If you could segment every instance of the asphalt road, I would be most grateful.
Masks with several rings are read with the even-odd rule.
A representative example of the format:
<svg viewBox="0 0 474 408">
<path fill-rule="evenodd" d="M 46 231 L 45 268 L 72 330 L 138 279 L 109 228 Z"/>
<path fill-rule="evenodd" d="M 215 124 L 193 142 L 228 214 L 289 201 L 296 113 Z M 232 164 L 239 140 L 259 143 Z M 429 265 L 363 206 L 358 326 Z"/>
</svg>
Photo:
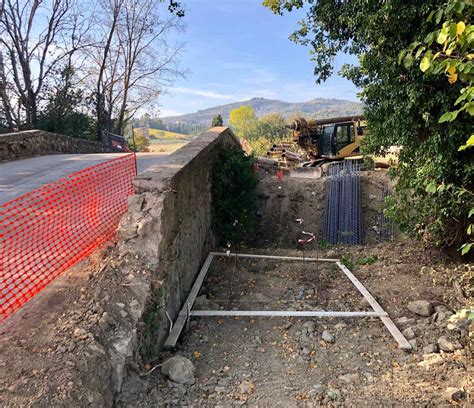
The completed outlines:
<svg viewBox="0 0 474 408">
<path fill-rule="evenodd" d="M 120 157 L 124 153 L 105 153 L 103 154 L 71 154 L 51 155 L 31 158 L 3 163 L 0 163 L 0 204 L 2 204 L 42 186 L 42 185 L 53 182 L 70 174 L 83 169 L 111 159 L 116 157 Z M 149 167 L 155 164 L 165 162 L 169 156 L 168 154 L 158 153 L 137 153 L 137 160 L 138 173 L 142 172 Z"/>
</svg>

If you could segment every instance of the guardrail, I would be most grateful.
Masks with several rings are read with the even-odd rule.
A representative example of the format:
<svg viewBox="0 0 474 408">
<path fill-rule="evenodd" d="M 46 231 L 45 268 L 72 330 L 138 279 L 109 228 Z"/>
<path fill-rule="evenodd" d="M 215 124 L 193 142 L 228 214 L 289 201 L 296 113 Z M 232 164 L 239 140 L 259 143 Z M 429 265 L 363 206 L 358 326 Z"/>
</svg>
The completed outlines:
<svg viewBox="0 0 474 408">
<path fill-rule="evenodd" d="M 0 321 L 4 320 L 22 306 L 54 279 L 67 269 L 86 257 L 95 249 L 108 240 L 114 237 L 117 226 L 122 215 L 127 210 L 127 199 L 133 192 L 132 181 L 136 174 L 135 155 L 129 154 L 79 171 L 55 182 L 44 186 L 0 206 Z"/>
</svg>

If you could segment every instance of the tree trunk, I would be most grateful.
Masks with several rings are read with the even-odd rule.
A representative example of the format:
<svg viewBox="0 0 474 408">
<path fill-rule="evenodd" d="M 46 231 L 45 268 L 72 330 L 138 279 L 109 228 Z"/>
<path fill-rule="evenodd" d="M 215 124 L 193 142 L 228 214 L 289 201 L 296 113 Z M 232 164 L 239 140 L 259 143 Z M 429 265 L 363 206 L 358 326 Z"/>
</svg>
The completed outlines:
<svg viewBox="0 0 474 408">
<path fill-rule="evenodd" d="M 9 99 L 7 94 L 6 85 L 6 79 L 4 66 L 3 59 L 3 54 L 0 49 L 0 97 L 2 101 L 3 110 L 5 115 L 6 122 L 6 126 L 8 131 L 13 131 L 14 129 L 12 110 Z"/>
</svg>

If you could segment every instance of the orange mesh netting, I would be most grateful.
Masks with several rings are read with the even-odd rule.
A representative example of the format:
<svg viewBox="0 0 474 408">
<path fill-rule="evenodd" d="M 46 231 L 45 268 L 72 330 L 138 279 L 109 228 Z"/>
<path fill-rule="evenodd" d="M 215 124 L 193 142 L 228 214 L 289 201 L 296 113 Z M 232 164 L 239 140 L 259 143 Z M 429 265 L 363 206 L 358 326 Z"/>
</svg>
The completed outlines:
<svg viewBox="0 0 474 408">
<path fill-rule="evenodd" d="M 40 291 L 50 282 L 67 269 L 90 254 L 93 250 L 109 239 L 113 238 L 121 216 L 126 211 L 128 198 L 133 192 L 132 181 L 136 172 L 134 154 L 129 154 L 85 169 L 72 174 L 65 178 L 39 188 L 0 206 L 0 320 L 4 320 Z"/>
</svg>

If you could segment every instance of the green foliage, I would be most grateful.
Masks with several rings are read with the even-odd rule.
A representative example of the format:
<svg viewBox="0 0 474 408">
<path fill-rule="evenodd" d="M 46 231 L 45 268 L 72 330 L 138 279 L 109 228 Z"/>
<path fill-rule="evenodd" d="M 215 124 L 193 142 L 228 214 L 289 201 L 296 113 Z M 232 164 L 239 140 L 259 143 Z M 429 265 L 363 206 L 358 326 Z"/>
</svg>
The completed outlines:
<svg viewBox="0 0 474 408">
<path fill-rule="evenodd" d="M 369 265 L 373 264 L 378 260 L 378 256 L 376 255 L 361 256 L 356 259 L 349 255 L 345 255 L 341 256 L 341 262 L 350 270 L 355 270 L 358 266 Z"/>
<path fill-rule="evenodd" d="M 258 179 L 254 171 L 252 156 L 245 156 L 243 152 L 226 148 L 220 151 L 215 163 L 212 180 L 213 212 L 213 228 L 218 238 L 220 245 L 230 241 L 234 244 L 241 242 L 248 234 L 252 232 L 255 226 L 256 198 L 254 190 L 258 182 Z"/>
<path fill-rule="evenodd" d="M 249 152 L 255 156 L 266 156 L 266 154 L 271 146 L 274 142 L 269 140 L 265 136 L 261 136 L 259 137 L 253 138 L 249 140 L 248 141 Z"/>
<path fill-rule="evenodd" d="M 460 94 L 454 104 L 458 109 L 442 114 L 439 120 L 440 123 L 455 120 L 461 112 L 466 111 L 470 116 L 474 116 L 474 55 L 472 51 L 474 47 L 474 26 L 470 22 L 474 14 L 474 5 L 472 1 L 458 0 L 451 0 L 428 15 L 427 22 L 434 21 L 438 27 L 427 35 L 423 41 L 414 42 L 407 48 L 401 51 L 399 55 L 399 61 L 404 60 L 409 61 L 405 64 L 408 68 L 416 60 L 421 59 L 419 69 L 427 75 L 444 75 L 449 83 L 453 85 L 459 81 L 463 86 L 460 90 Z"/>
<path fill-rule="evenodd" d="M 257 133 L 257 128 L 258 120 L 252 107 L 250 106 L 244 105 L 240 107 L 231 111 L 230 114 L 229 123 L 233 131 L 240 139 L 244 139 L 248 140 L 255 137 Z"/>
<path fill-rule="evenodd" d="M 212 120 L 211 127 L 216 127 L 223 126 L 223 119 L 221 114 L 218 114 L 214 116 Z"/>
<path fill-rule="evenodd" d="M 349 270 L 353 271 L 354 270 L 356 265 L 351 256 L 343 255 L 340 258 L 342 264 L 346 266 Z"/>
<path fill-rule="evenodd" d="M 378 260 L 378 256 L 376 255 L 370 255 L 368 256 L 362 256 L 357 259 L 357 265 L 369 265 L 373 264 Z"/>
<path fill-rule="evenodd" d="M 262 117 L 257 124 L 257 134 L 262 136 L 273 142 L 279 141 L 283 139 L 287 139 L 290 134 L 289 130 L 285 128 L 286 120 L 281 114 L 277 113 L 272 113 Z"/>
<path fill-rule="evenodd" d="M 330 249 L 333 245 L 326 240 L 326 239 L 322 239 L 318 241 L 318 247 L 322 249 Z"/>
<path fill-rule="evenodd" d="M 373 158 L 369 156 L 364 156 L 363 161 L 364 167 L 368 170 L 373 170 L 375 167 L 375 162 Z"/>
<path fill-rule="evenodd" d="M 468 148 L 473 147 L 474 147 L 474 135 L 471 135 L 467 141 L 464 145 L 460 146 L 458 150 L 461 151 L 462 151 Z"/>
<path fill-rule="evenodd" d="M 38 122 L 35 126 L 39 129 L 55 133 L 81 138 L 96 139 L 95 122 L 91 116 L 81 111 L 85 109 L 83 91 L 75 88 L 73 84 L 74 76 L 74 71 L 71 67 L 66 67 L 59 72 L 56 81 L 47 94 L 47 103 L 45 107 L 39 115 Z"/>
<path fill-rule="evenodd" d="M 148 138 L 144 135 L 143 131 L 139 131 L 138 129 L 133 129 L 133 137 L 129 137 L 127 141 L 130 149 L 133 151 L 138 152 L 147 152 L 149 151 L 148 147 L 150 146 L 150 142 Z"/>
<path fill-rule="evenodd" d="M 177 17 L 184 17 L 185 13 L 185 11 L 181 3 L 181 2 L 174 0 L 169 0 L 168 7 L 169 12 L 173 14 L 176 14 Z M 163 2 L 165 0 L 160 0 L 160 2 Z"/>
<path fill-rule="evenodd" d="M 230 125 L 235 134 L 241 139 L 245 139 L 248 143 L 251 154 L 258 156 L 265 156 L 272 144 L 287 140 L 289 136 L 289 132 L 285 127 L 285 119 L 281 114 L 275 113 L 269 114 L 264 116 L 260 119 L 257 118 L 252 107 L 248 106 L 242 106 L 230 112 Z"/>
<path fill-rule="evenodd" d="M 447 64 L 431 50 L 417 48 L 426 43 L 436 47 L 435 40 L 445 51 L 452 50 L 450 59 L 462 48 L 452 48 L 452 43 L 465 38 L 464 46 L 471 47 L 472 34 L 465 31 L 472 20 L 472 7 L 458 8 L 467 1 L 455 0 L 454 26 L 450 23 L 437 29 L 448 7 L 444 0 L 402 0 L 398 1 L 354 0 L 345 2 L 325 0 L 265 0 L 264 4 L 278 14 L 297 8 L 307 8 L 307 17 L 301 21 L 301 28 L 290 37 L 296 42 L 310 46 L 317 82 L 325 80 L 332 74 L 334 57 L 340 51 L 358 56 L 358 65 L 344 65 L 340 73 L 360 88 L 369 130 L 364 147 L 367 154 L 382 154 L 391 146 L 400 146 L 399 166 L 390 172 L 398 181 L 395 195 L 390 201 L 389 215 L 396 220 L 404 231 L 440 245 L 457 247 L 466 240 L 468 214 L 473 202 L 472 183 L 474 172 L 473 154 L 467 149 L 459 151 L 459 146 L 466 144 L 466 135 L 472 131 L 472 118 L 469 113 L 471 105 L 460 111 L 452 121 L 450 116 L 439 123 L 440 117 L 454 106 L 459 108 L 471 98 L 466 94 L 465 99 L 459 100 L 463 79 L 472 69 L 472 60 L 468 57 L 455 65 L 457 71 L 447 68 L 447 81 L 442 68 L 438 73 L 437 63 Z M 433 192 L 431 185 L 445 186 Z M 433 34 L 433 30 L 440 30 L 441 36 Z M 462 32 L 462 25 L 457 24 L 462 21 L 465 27 Z"/>
<path fill-rule="evenodd" d="M 458 115 L 465 113 L 470 117 L 474 116 L 474 55 L 472 51 L 474 47 L 474 27 L 471 23 L 474 16 L 474 2 L 461 0 L 451 0 L 430 13 L 427 19 L 428 23 L 434 20 L 437 29 L 429 33 L 422 42 L 414 42 L 406 49 L 400 52 L 399 61 L 409 56 L 409 61 L 406 65 L 410 66 L 413 60 L 421 59 L 419 67 L 426 77 L 433 75 L 443 75 L 453 87 L 457 82 L 462 84 L 458 97 L 454 103 L 456 110 L 443 113 L 439 119 L 439 123 L 451 122 L 458 119 Z M 445 191 L 455 197 L 467 197 L 466 207 L 470 201 L 472 206 L 472 193 L 463 186 L 459 187 L 452 183 L 446 185 L 444 181 L 433 181 L 427 186 L 426 191 L 431 194 L 437 194 Z M 474 210 L 471 206 L 468 217 L 466 232 L 467 238 L 472 242 L 465 242 L 460 248 L 461 254 L 466 255 L 473 246 L 473 231 L 474 225 L 470 219 Z M 474 134 L 471 134 L 466 143 L 459 147 L 457 151 L 463 151 L 474 146 Z M 473 131 L 471 126 L 467 131 Z"/>
</svg>

